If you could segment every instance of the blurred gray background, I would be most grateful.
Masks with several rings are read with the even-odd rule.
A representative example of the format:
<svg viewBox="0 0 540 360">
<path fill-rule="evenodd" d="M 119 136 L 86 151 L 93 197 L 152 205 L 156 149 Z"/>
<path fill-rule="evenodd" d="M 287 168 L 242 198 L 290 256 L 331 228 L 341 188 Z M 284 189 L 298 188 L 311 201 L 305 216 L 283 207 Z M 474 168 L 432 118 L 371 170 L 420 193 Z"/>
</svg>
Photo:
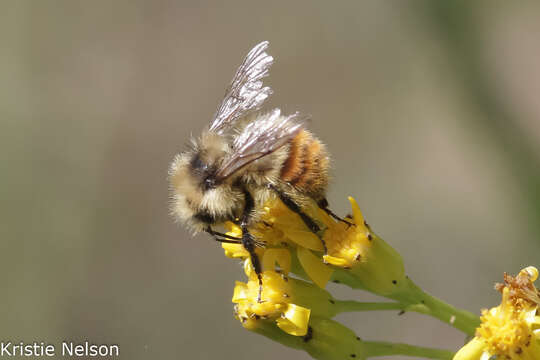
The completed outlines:
<svg viewBox="0 0 540 360">
<path fill-rule="evenodd" d="M 373 228 L 403 254 L 409 276 L 430 293 L 473 312 L 499 303 L 499 296 L 492 288 L 504 271 L 515 273 L 527 265 L 540 265 L 540 103 L 537 98 L 540 90 L 540 4 L 532 2 L 460 1 L 426 1 L 278 1 L 268 2 L 240 1 L 0 1 L 0 163 L 1 225 L 0 273 L 2 288 L 0 311 L 0 340 L 57 342 L 63 340 L 118 343 L 123 359 L 309 359 L 308 355 L 287 348 L 244 330 L 232 315 L 231 297 L 235 280 L 244 280 L 241 265 L 225 257 L 221 248 L 204 235 L 192 237 L 168 216 L 167 167 L 176 152 L 180 151 L 191 134 L 198 134 L 211 117 L 241 59 L 256 42 L 269 39 L 275 62 L 268 82 L 275 91 L 267 107 L 279 106 L 286 112 L 301 111 L 313 115 L 311 128 L 327 144 L 333 156 L 333 180 L 328 199 L 337 213 L 348 213 L 347 195 L 355 196 Z M 394 341 L 456 349 L 464 343 L 464 336 L 448 326 L 416 314 L 397 316 L 395 312 L 346 314 L 338 317 L 365 339 Z M 365 300 L 374 298 L 333 285 L 328 288 L 339 297 Z"/>
</svg>

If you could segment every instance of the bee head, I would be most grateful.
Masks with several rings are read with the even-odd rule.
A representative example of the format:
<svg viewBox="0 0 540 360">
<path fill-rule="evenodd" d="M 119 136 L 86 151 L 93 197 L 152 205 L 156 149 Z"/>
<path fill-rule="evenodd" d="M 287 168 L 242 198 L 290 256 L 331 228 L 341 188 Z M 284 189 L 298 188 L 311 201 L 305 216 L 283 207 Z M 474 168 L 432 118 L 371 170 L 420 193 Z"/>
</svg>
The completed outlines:
<svg viewBox="0 0 540 360">
<path fill-rule="evenodd" d="M 198 152 L 194 153 L 190 163 L 191 170 L 200 186 L 204 191 L 215 188 L 219 185 L 218 181 L 215 176 L 217 170 L 216 161 L 211 161 L 215 159 L 209 159 L 204 152 Z"/>
<path fill-rule="evenodd" d="M 185 222 L 198 232 L 210 223 L 221 222 L 231 218 L 237 213 L 237 209 L 242 203 L 242 193 L 231 186 L 231 178 L 223 181 L 216 175 L 230 151 L 230 146 L 226 139 L 215 134 L 204 134 L 195 140 L 192 148 L 176 156 L 169 169 L 169 178 L 172 195 L 172 213 L 176 218 Z"/>
<path fill-rule="evenodd" d="M 220 185 L 220 180 L 215 176 L 218 170 L 229 150 L 229 145 L 224 137 L 211 132 L 205 132 L 202 135 L 198 143 L 190 161 L 190 165 L 192 172 L 195 176 L 199 185 L 204 191 L 215 188 Z"/>
</svg>

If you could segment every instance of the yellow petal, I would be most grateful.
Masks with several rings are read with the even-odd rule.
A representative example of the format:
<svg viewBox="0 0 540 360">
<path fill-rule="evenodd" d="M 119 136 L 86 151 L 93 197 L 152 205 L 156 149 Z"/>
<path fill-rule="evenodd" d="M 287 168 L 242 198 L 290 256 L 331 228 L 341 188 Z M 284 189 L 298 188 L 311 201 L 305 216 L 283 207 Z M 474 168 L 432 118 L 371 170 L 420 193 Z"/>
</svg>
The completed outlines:
<svg viewBox="0 0 540 360">
<path fill-rule="evenodd" d="M 236 237 L 241 237 L 242 235 L 242 231 L 241 227 L 234 223 L 229 221 L 228 221 L 224 223 L 224 225 L 227 231 L 227 234 Z"/>
<path fill-rule="evenodd" d="M 364 218 L 358 205 L 355 199 L 351 197 L 347 197 L 351 205 L 352 209 L 354 222 L 358 225 L 363 226 L 364 222 Z"/>
<path fill-rule="evenodd" d="M 340 267 L 346 267 L 350 266 L 350 262 L 349 261 L 345 259 L 332 256 L 328 255 L 324 255 L 323 258 L 324 262 L 325 262 L 332 265 Z"/>
<path fill-rule="evenodd" d="M 290 272 L 291 266 L 291 258 L 289 250 L 285 249 L 271 248 L 272 249 L 267 249 L 264 253 L 263 257 L 262 262 L 263 271 L 270 270 L 275 270 L 275 263 L 279 264 L 280 268 L 287 274 Z"/>
<path fill-rule="evenodd" d="M 286 311 L 284 312 L 283 317 L 276 320 L 277 325 L 285 332 L 291 335 L 298 336 L 304 336 L 307 332 L 310 315 L 310 309 L 305 308 L 294 304 L 289 304 Z"/>
<path fill-rule="evenodd" d="M 486 347 L 485 343 L 479 339 L 475 337 L 468 343 L 457 352 L 453 359 L 454 360 L 479 360 L 484 352 Z"/>
<path fill-rule="evenodd" d="M 322 262 L 321 259 L 314 255 L 310 250 L 300 247 L 297 250 L 297 256 L 300 263 L 307 274 L 315 284 L 324 289 L 326 283 L 330 280 L 333 270 Z"/>
<path fill-rule="evenodd" d="M 318 251 L 323 251 L 322 241 L 319 237 L 312 232 L 305 230 L 301 230 L 290 228 L 280 228 L 288 239 L 302 247 L 313 250 Z"/>
<path fill-rule="evenodd" d="M 222 243 L 222 247 L 225 251 L 225 255 L 230 258 L 245 258 L 249 256 L 249 254 L 245 249 L 242 244 Z"/>
<path fill-rule="evenodd" d="M 253 278 L 256 278 L 256 274 L 253 268 L 251 261 L 251 260 L 248 256 L 248 258 L 244 260 L 244 271 L 247 277 L 251 279 Z"/>
<path fill-rule="evenodd" d="M 531 282 L 533 282 L 537 280 L 539 274 L 538 269 L 533 266 L 528 266 L 530 267 L 525 268 L 520 271 L 520 274 L 525 274 L 529 277 Z"/>
<path fill-rule="evenodd" d="M 248 295 L 247 293 L 248 289 L 247 284 L 242 282 L 236 281 L 235 284 L 232 301 L 233 303 L 237 303 L 241 301 L 246 300 L 248 299 Z"/>
<path fill-rule="evenodd" d="M 242 322 L 242 326 L 247 329 L 250 330 L 255 330 L 258 326 L 258 322 L 256 319 L 252 318 L 247 318 Z"/>
</svg>

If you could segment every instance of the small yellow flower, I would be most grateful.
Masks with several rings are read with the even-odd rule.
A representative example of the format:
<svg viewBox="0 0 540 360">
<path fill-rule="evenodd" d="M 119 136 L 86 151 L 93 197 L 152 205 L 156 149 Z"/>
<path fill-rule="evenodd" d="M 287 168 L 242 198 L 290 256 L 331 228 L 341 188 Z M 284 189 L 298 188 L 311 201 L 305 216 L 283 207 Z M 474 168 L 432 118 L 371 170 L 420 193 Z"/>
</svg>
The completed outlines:
<svg viewBox="0 0 540 360">
<path fill-rule="evenodd" d="M 262 273 L 263 289 L 260 302 L 258 301 L 259 289 L 258 280 L 251 266 L 251 261 L 245 260 L 245 271 L 249 278 L 248 283 L 236 282 L 232 301 L 235 305 L 235 315 L 242 323 L 244 327 L 252 330 L 260 325 L 260 321 L 275 321 L 278 327 L 288 334 L 298 336 L 306 335 L 311 313 L 319 316 L 332 317 L 336 315 L 338 310 L 335 305 L 335 301 L 329 293 L 311 283 L 289 277 L 282 272 L 267 270 Z"/>
<path fill-rule="evenodd" d="M 454 360 L 471 359 L 488 359 L 493 356 L 505 359 L 540 359 L 540 318 L 538 314 L 539 294 L 533 283 L 538 277 L 538 270 L 532 266 L 524 269 L 515 277 L 504 274 L 505 283 L 496 285 L 497 289 L 502 292 L 502 300 L 500 305 L 489 310 L 482 310 L 481 324 L 476 332 L 476 336 L 455 355 Z"/>
<path fill-rule="evenodd" d="M 355 225 L 351 226 L 342 222 L 334 222 L 325 233 L 325 239 L 330 253 L 323 259 L 328 263 L 346 269 L 361 282 L 364 288 L 377 294 L 385 296 L 389 296 L 402 290 L 407 285 L 403 261 L 399 253 L 373 232 L 365 221 L 359 207 L 353 198 L 349 197 L 353 215 L 349 220 Z"/>
<path fill-rule="evenodd" d="M 362 261 L 368 261 L 364 258 L 372 245 L 374 235 L 368 227 L 358 206 L 354 199 L 350 197 L 349 200 L 351 204 L 353 212 L 352 218 L 345 219 L 353 224 L 353 226 L 343 222 L 338 222 L 332 221 L 329 225 L 324 237 L 328 247 L 328 254 L 323 257 L 324 261 L 336 266 L 346 268 L 350 268 Z"/>
<path fill-rule="evenodd" d="M 254 329 L 257 325 L 257 321 L 261 319 L 270 319 L 277 322 L 278 326 L 288 333 L 294 335 L 306 335 L 310 314 L 310 310 L 291 303 L 290 295 L 291 289 L 283 275 L 273 271 L 265 271 L 262 275 L 264 287 L 261 298 L 262 302 L 257 301 L 259 289 L 259 285 L 257 280 L 252 278 L 246 283 L 236 281 L 232 302 L 235 303 L 235 316 L 242 322 L 243 326 L 249 329 Z"/>
</svg>

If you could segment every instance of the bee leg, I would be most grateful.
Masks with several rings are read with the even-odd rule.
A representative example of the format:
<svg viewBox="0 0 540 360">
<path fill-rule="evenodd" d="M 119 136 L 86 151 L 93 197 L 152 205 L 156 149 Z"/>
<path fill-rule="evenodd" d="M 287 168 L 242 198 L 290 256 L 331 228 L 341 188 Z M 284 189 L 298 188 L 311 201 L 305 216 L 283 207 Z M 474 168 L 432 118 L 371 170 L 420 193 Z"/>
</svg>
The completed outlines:
<svg viewBox="0 0 540 360">
<path fill-rule="evenodd" d="M 326 242 L 322 238 L 320 234 L 320 228 L 318 224 L 308 215 L 303 212 L 300 207 L 296 202 L 283 192 L 276 188 L 272 186 L 271 188 L 276 192 L 282 202 L 292 211 L 298 214 L 301 218 L 307 227 L 315 234 L 319 237 L 322 243 L 325 256 L 328 252 Z"/>
<path fill-rule="evenodd" d="M 356 226 L 355 224 L 340 217 L 334 213 L 328 208 L 329 204 L 326 198 L 324 198 L 316 204 L 330 216 L 336 220 L 339 221 L 343 222 L 348 225 L 348 227 L 352 226 Z"/>
<path fill-rule="evenodd" d="M 213 237 L 215 241 L 222 243 L 241 244 L 241 241 L 231 240 L 220 238 L 215 236 Z"/>
<path fill-rule="evenodd" d="M 263 281 L 262 283 L 262 267 L 258 256 L 255 252 L 255 247 L 257 243 L 253 237 L 249 232 L 248 225 L 250 222 L 255 204 L 252 195 L 248 191 L 244 189 L 245 204 L 244 208 L 241 222 L 242 234 L 242 242 L 243 246 L 250 255 L 250 259 L 254 270 L 257 276 L 259 284 L 259 290 L 257 300 L 260 304 L 262 301 Z"/>
<path fill-rule="evenodd" d="M 255 241 L 253 237 L 249 232 L 247 228 L 243 228 L 242 244 L 247 251 L 250 255 L 250 259 L 254 270 L 257 276 L 259 284 L 259 289 L 257 298 L 257 302 L 260 303 L 262 302 L 262 293 L 263 289 L 262 274 L 262 267 L 258 256 L 255 252 Z"/>
<path fill-rule="evenodd" d="M 210 228 L 212 227 L 207 227 L 204 231 L 210 234 L 216 241 L 224 243 L 234 243 L 238 244 L 242 242 L 242 239 L 218 232 L 215 231 Z"/>
</svg>

